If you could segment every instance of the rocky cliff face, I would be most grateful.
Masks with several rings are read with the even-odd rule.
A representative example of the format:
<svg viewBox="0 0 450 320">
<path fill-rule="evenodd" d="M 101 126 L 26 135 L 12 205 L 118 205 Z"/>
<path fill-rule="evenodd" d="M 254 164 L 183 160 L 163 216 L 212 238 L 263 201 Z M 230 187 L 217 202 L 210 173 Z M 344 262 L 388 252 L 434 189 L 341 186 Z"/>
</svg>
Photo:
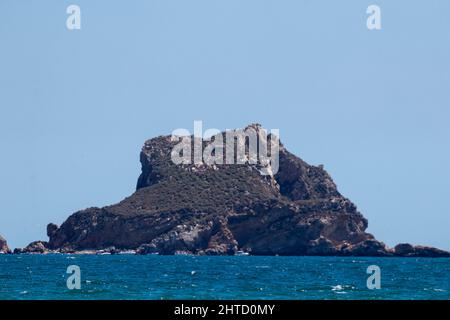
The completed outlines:
<svg viewBox="0 0 450 320">
<path fill-rule="evenodd" d="M 146 141 L 140 155 L 142 170 L 135 193 L 117 204 L 102 208 L 90 208 L 74 213 L 59 227 L 50 223 L 47 228 L 49 242 L 34 242 L 20 252 L 43 252 L 50 251 L 67 252 L 89 250 L 134 250 L 143 254 L 152 253 L 167 254 L 186 253 L 216 255 L 231 254 L 242 251 L 257 255 L 326 255 L 391 256 L 395 255 L 410 256 L 450 256 L 447 252 L 432 248 L 403 245 L 390 249 L 365 231 L 368 223 L 351 201 L 340 194 L 334 182 L 322 166 L 312 166 L 292 154 L 281 145 L 279 152 L 279 169 L 275 174 L 261 175 L 261 163 L 236 165 L 174 164 L 171 160 L 171 153 L 177 141 L 172 141 L 171 136 L 162 136 Z M 260 125 L 252 125 L 259 133 Z"/>
<path fill-rule="evenodd" d="M 9 253 L 10 251 L 10 250 L 7 244 L 7 242 L 0 234 L 0 254 L 2 254 Z"/>
</svg>

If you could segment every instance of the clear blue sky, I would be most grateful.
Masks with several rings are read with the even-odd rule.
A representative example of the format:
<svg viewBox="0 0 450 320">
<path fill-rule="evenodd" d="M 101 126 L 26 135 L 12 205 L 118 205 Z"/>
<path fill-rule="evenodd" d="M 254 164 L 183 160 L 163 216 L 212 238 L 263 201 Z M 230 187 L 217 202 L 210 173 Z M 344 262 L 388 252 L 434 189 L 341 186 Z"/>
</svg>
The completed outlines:
<svg viewBox="0 0 450 320">
<path fill-rule="evenodd" d="M 47 239 L 45 229 L 48 222 L 61 223 L 72 213 L 83 208 L 116 203 L 133 192 L 140 171 L 139 152 L 145 139 L 181 128 L 192 129 L 194 120 L 203 120 L 205 127 L 223 129 L 259 122 L 266 128 L 279 128 L 282 141 L 288 148 L 311 164 L 324 164 L 343 194 L 351 199 L 369 220 L 369 231 L 389 245 L 404 241 L 450 249 L 450 1 L 375 1 L 260 0 L 80 1 L 31 1 L 1 0 L 0 8 L 0 233 L 8 239 L 11 247 L 23 246 L 34 240 Z M 66 28 L 66 6 L 78 3 L 82 12 L 82 30 L 69 32 Z M 382 31 L 369 31 L 366 27 L 366 7 L 377 3 L 382 9 Z"/>
</svg>

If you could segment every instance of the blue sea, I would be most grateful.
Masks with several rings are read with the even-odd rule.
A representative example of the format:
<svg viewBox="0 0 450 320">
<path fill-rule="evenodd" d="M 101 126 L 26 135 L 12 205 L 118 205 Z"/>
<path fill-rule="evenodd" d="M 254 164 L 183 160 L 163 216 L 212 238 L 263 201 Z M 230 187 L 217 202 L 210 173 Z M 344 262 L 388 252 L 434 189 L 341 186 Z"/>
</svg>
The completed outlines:
<svg viewBox="0 0 450 320">
<path fill-rule="evenodd" d="M 209 256 L 190 256 L 84 255 L 0 255 L 0 299 L 186 299 L 450 299 L 450 259 L 406 258 L 307 257 Z M 381 271 L 380 289 L 368 289 L 366 283 L 369 276 L 366 269 L 371 265 L 378 265 Z M 67 273 L 67 268 L 72 265 L 78 266 L 81 272 L 80 277 L 81 289 L 68 290 L 67 279 L 72 275 Z"/>
</svg>

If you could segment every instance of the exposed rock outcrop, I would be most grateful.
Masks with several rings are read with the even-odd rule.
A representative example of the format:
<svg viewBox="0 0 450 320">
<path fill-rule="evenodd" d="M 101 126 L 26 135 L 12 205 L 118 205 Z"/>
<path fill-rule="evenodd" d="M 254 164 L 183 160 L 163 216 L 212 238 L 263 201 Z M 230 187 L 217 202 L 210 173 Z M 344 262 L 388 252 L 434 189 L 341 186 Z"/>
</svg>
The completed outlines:
<svg viewBox="0 0 450 320">
<path fill-rule="evenodd" d="M 141 254 L 173 254 L 184 253 L 218 255 L 233 254 L 242 251 L 257 255 L 344 255 L 367 256 L 450 256 L 448 252 L 432 248 L 400 245 L 392 250 L 365 231 L 368 223 L 351 201 L 340 194 L 334 182 L 322 166 L 312 166 L 292 154 L 281 144 L 279 150 L 279 167 L 276 171 L 265 163 L 248 161 L 243 164 L 176 164 L 170 159 L 177 142 L 169 136 L 161 136 L 145 142 L 140 155 L 142 170 L 135 193 L 117 204 L 101 208 L 90 208 L 74 213 L 60 227 L 50 223 L 47 228 L 49 242 L 36 242 L 25 248 L 26 252 L 44 252 L 48 251 L 67 252 L 97 250 L 113 247 L 118 251 L 132 249 Z M 244 131 L 240 131 L 237 138 L 237 148 L 246 141 Z M 254 129 L 259 136 L 262 132 L 260 125 L 252 125 L 247 128 Z M 260 174 L 266 168 L 270 174 Z M 215 155 L 221 149 L 216 149 L 211 155 Z M 224 132 L 221 137 L 226 140 Z"/>
<path fill-rule="evenodd" d="M 31 243 L 26 247 L 24 248 L 18 248 L 14 249 L 14 253 L 17 254 L 27 253 L 34 254 L 43 254 L 51 252 L 48 247 L 48 242 L 42 241 L 35 241 Z"/>
<path fill-rule="evenodd" d="M 431 247 L 425 246 L 414 246 L 405 242 L 394 247 L 394 254 L 398 256 L 411 257 L 450 257 L 450 253 L 446 251 Z"/>
<path fill-rule="evenodd" d="M 10 250 L 7 244 L 7 242 L 0 234 L 0 254 L 3 254 L 10 253 Z"/>
</svg>

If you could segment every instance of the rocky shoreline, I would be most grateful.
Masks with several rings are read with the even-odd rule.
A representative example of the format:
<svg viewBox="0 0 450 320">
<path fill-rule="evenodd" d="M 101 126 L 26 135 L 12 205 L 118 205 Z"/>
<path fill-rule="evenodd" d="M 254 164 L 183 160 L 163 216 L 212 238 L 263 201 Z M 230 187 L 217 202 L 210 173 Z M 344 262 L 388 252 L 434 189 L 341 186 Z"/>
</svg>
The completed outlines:
<svg viewBox="0 0 450 320">
<path fill-rule="evenodd" d="M 438 258 L 446 258 L 450 257 L 450 253 L 446 251 L 431 247 L 423 246 L 416 246 L 406 243 L 399 244 L 392 248 L 383 247 L 376 249 L 379 245 L 375 243 L 375 249 L 369 249 L 375 242 L 365 243 L 365 247 L 358 252 L 347 251 L 337 252 L 330 254 L 321 253 L 315 254 L 312 253 L 304 256 L 340 256 L 344 257 L 357 256 L 395 257 L 415 257 Z M 17 248 L 12 251 L 8 249 L 6 250 L 0 250 L 0 254 L 57 254 L 80 255 L 145 255 L 149 254 L 158 255 L 161 253 L 153 251 L 149 252 L 145 245 L 140 247 L 135 250 L 127 250 L 117 249 L 113 247 L 97 250 L 82 250 L 78 251 L 74 250 L 60 249 L 53 250 L 48 248 L 48 243 L 40 241 L 36 241 L 24 248 Z M 197 256 L 211 255 L 211 253 L 203 251 L 195 253 L 188 251 L 175 251 L 172 255 L 199 255 Z M 243 251 L 238 251 L 229 255 L 251 255 L 251 253 Z M 371 251 L 364 251 L 366 250 L 373 250 Z"/>
<path fill-rule="evenodd" d="M 176 164 L 170 159 L 177 142 L 170 136 L 161 136 L 146 141 L 140 155 L 142 168 L 135 193 L 116 204 L 101 208 L 90 208 L 73 213 L 61 226 L 50 223 L 47 227 L 48 241 L 36 241 L 21 249 L 10 250 L 4 239 L 0 237 L 0 252 L 20 254 L 154 254 L 167 255 L 182 254 L 205 255 L 269 255 L 292 256 L 366 256 L 389 257 L 450 257 L 450 252 L 427 246 L 415 246 L 405 243 L 390 248 L 366 231 L 368 222 L 351 201 L 340 194 L 332 179 L 322 166 L 312 166 L 292 154 L 281 143 L 279 147 L 279 169 L 274 171 L 267 163 L 246 161 L 240 165 L 214 164 Z M 248 133 L 251 129 L 259 138 L 264 132 L 259 124 L 254 124 L 236 132 L 234 148 L 243 148 L 248 157 Z M 272 150 L 272 140 L 263 147 Z M 219 137 L 226 139 L 225 133 L 221 133 Z M 272 174 L 262 174 L 263 170 Z M 216 151 L 210 154 L 216 156 Z"/>
</svg>

